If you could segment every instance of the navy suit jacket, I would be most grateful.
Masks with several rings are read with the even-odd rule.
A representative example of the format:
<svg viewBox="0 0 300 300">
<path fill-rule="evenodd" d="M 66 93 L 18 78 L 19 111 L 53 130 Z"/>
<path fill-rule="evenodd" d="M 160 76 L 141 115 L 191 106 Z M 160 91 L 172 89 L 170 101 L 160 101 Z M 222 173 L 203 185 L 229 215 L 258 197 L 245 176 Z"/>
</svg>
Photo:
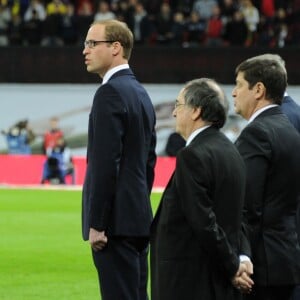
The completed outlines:
<svg viewBox="0 0 300 300">
<path fill-rule="evenodd" d="M 300 188 L 299 184 L 300 172 L 300 136 L 279 107 L 273 107 L 264 111 L 245 127 L 235 143 L 245 162 L 247 173 L 247 179 L 245 201 L 245 215 L 252 252 L 252 258 L 254 266 L 254 282 L 258 285 L 264 286 L 287 285 L 294 285 L 300 282 L 300 251 L 296 231 L 296 221 L 297 199 Z"/>
<path fill-rule="evenodd" d="M 150 195 L 154 177 L 154 168 L 156 160 L 155 149 L 156 144 L 155 123 L 155 114 L 153 106 L 147 93 L 137 80 L 129 68 L 115 73 L 106 84 L 101 85 L 95 94 L 89 120 L 86 175 L 83 190 L 82 223 L 83 238 L 87 241 L 91 227 L 99 231 L 105 231 L 107 236 L 149 236 L 150 226 L 152 219 L 152 212 L 150 204 Z"/>
<path fill-rule="evenodd" d="M 293 125 L 297 130 L 300 134 L 300 106 L 289 96 L 285 96 L 283 99 L 281 106 L 281 108 L 283 112 L 288 118 Z"/>
</svg>

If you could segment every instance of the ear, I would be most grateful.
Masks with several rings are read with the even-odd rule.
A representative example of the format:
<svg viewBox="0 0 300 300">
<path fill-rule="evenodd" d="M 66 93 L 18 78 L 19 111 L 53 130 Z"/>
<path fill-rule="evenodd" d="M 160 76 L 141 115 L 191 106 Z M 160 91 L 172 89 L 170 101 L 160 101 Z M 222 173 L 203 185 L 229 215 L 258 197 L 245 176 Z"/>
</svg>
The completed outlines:
<svg viewBox="0 0 300 300">
<path fill-rule="evenodd" d="M 113 43 L 112 44 L 112 52 L 113 56 L 117 56 L 120 52 L 121 50 L 122 52 L 122 47 L 120 43 L 119 42 L 115 42 Z"/>
<path fill-rule="evenodd" d="M 263 83 L 261 82 L 257 82 L 254 88 L 255 94 L 256 101 L 257 100 L 259 100 L 265 97 L 265 91 L 266 89 Z"/>
<path fill-rule="evenodd" d="M 195 121 L 200 118 L 202 109 L 200 108 L 202 107 L 196 107 L 198 108 L 193 108 L 192 115 L 191 117 L 193 121 Z"/>
</svg>

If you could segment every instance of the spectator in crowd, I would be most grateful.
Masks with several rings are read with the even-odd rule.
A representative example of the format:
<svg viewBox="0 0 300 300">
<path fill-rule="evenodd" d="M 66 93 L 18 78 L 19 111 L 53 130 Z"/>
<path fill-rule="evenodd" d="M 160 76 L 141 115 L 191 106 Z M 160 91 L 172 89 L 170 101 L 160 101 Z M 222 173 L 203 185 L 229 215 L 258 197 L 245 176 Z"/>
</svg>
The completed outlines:
<svg viewBox="0 0 300 300">
<path fill-rule="evenodd" d="M 64 133 L 63 132 L 59 127 L 59 119 L 56 117 L 52 117 L 50 120 L 50 128 L 49 130 L 45 132 L 43 142 L 43 153 L 46 154 L 48 148 L 52 149 L 56 147 L 57 146 L 57 142 L 60 138 L 64 137 Z"/>
<path fill-rule="evenodd" d="M 274 46 L 274 30 L 273 19 L 267 18 L 265 16 L 261 16 L 260 19 L 260 21 L 257 27 L 257 29 L 255 43 L 256 46 L 270 47 Z"/>
<path fill-rule="evenodd" d="M 252 0 L 242 0 L 242 3 L 241 10 L 244 16 L 248 29 L 247 44 L 248 46 L 253 45 L 255 44 L 256 38 L 257 28 L 260 21 L 260 15 L 258 9 L 253 5 Z"/>
<path fill-rule="evenodd" d="M 287 16 L 286 11 L 282 8 L 280 8 L 276 11 L 273 24 L 274 38 L 274 47 L 279 46 L 277 47 L 283 48 L 286 44 L 289 34 L 289 29 L 287 21 Z"/>
<path fill-rule="evenodd" d="M 207 22 L 206 37 L 206 45 L 209 46 L 218 47 L 222 46 L 223 42 L 223 30 L 224 32 L 223 26 L 223 22 L 222 20 L 220 7 L 218 5 L 214 5 L 212 9 L 212 14 L 210 18 L 209 18 Z"/>
<path fill-rule="evenodd" d="M 236 69 L 236 85 L 232 93 L 236 113 L 248 120 L 248 124 L 242 131 L 235 144 L 243 158 L 246 165 L 245 222 L 251 248 L 254 271 L 253 279 L 255 283 L 252 293 L 245 297 L 249 300 L 264 300 L 268 299 L 277 300 L 289 300 L 293 292 L 295 285 L 299 283 L 300 277 L 300 249 L 296 232 L 296 216 L 300 187 L 299 183 L 300 171 L 300 158 L 299 154 L 300 144 L 300 135 L 281 111 L 279 106 L 282 101 L 287 84 L 287 77 L 282 65 L 275 60 L 265 59 L 255 57 L 242 62 Z"/>
<path fill-rule="evenodd" d="M 34 140 L 35 139 L 35 135 L 31 128 L 30 128 L 28 120 L 23 120 L 18 122 L 10 128 L 9 129 L 8 131 L 2 130 L 2 134 L 4 134 L 5 135 L 8 147 L 8 153 L 11 154 L 27 154 L 25 155 L 31 154 L 31 144 Z"/>
<path fill-rule="evenodd" d="M 108 2 L 104 1 L 100 1 L 98 5 L 98 9 L 94 17 L 94 21 L 98 21 L 114 19 L 116 18 L 115 14 L 110 10 L 110 7 Z"/>
<path fill-rule="evenodd" d="M 15 13 L 17 14 L 12 15 L 11 21 L 9 22 L 8 31 L 9 43 L 10 45 L 21 46 L 23 45 L 23 23 L 21 15 L 19 13 Z"/>
<path fill-rule="evenodd" d="M 94 97 L 89 120 L 88 144 L 87 149 L 87 168 L 83 191 L 82 231 L 84 240 L 88 240 L 92 248 L 93 259 L 98 273 L 102 299 L 120 299 L 147 300 L 147 256 L 152 213 L 150 203 L 150 195 L 154 178 L 156 136 L 155 131 L 155 112 L 148 94 L 136 79 L 128 64 L 133 45 L 133 34 L 125 24 L 116 20 L 107 20 L 92 24 L 87 34 L 83 53 L 87 71 L 98 74 L 103 80 Z"/>
<path fill-rule="evenodd" d="M 76 15 L 75 14 L 75 8 L 73 4 L 72 3 L 68 3 L 66 4 L 67 10 L 66 14 L 62 15 L 61 18 L 61 27 L 60 25 L 61 38 L 63 39 L 64 45 L 73 45 L 77 43 L 78 37 L 78 20 Z"/>
<path fill-rule="evenodd" d="M 46 11 L 45 7 L 42 2 L 39 1 L 41 0 L 31 0 L 30 3 L 30 4 L 26 10 L 24 16 L 24 21 L 27 22 L 33 19 L 37 19 L 41 21 L 44 21 L 46 18 Z"/>
<path fill-rule="evenodd" d="M 241 298 L 241 292 L 236 288 L 251 289 L 253 282 L 244 272 L 248 269 L 245 263 L 240 263 L 239 254 L 243 203 L 246 178 L 245 167 L 242 159 L 235 147 L 220 131 L 226 120 L 226 99 L 224 93 L 214 80 L 203 78 L 194 80 L 186 84 L 177 97 L 173 114 L 176 119 L 176 130 L 186 141 L 186 146 L 177 153 L 176 168 L 165 190 L 151 226 L 151 251 L 150 256 L 151 270 L 151 290 L 152 300 L 195 299 L 233 300 Z"/>
<path fill-rule="evenodd" d="M 2 1 L 0 1 L 0 46 L 6 46 L 9 44 L 8 33 L 9 22 L 11 21 L 11 13 L 9 8 L 7 4 L 2 3 Z"/>
<path fill-rule="evenodd" d="M 160 10 L 162 2 L 173 2 L 171 1 L 152 0 L 144 0 L 143 2 L 145 9 L 149 15 L 150 16 L 154 16 L 158 14 Z"/>
<path fill-rule="evenodd" d="M 42 40 L 42 36 L 43 30 L 42 25 L 43 27 L 43 21 L 41 21 L 38 15 L 37 11 L 33 10 L 31 15 L 31 19 L 26 20 L 24 23 L 23 34 L 24 32 L 24 41 L 25 45 L 40 45 Z"/>
<path fill-rule="evenodd" d="M 213 0 L 195 0 L 194 4 L 193 5 L 193 11 L 197 12 L 204 20 L 208 20 L 212 15 L 212 13 L 213 7 L 217 5 L 218 4 L 217 1 Z"/>
<path fill-rule="evenodd" d="M 291 12 L 289 16 L 290 21 L 290 25 L 291 35 L 289 43 L 292 45 L 296 45 L 299 46 L 300 44 L 300 1 L 298 0 L 294 0 L 293 2 L 292 0 L 291 11 Z"/>
<path fill-rule="evenodd" d="M 117 7 L 115 11 L 116 17 L 119 21 L 124 22 L 125 22 L 130 29 L 133 30 L 134 26 L 134 22 L 135 6 L 137 2 L 136 0 L 131 0 L 129 1 L 125 0 L 121 0 L 117 2 Z"/>
<path fill-rule="evenodd" d="M 134 40 L 136 44 L 148 44 L 150 39 L 153 32 L 153 26 L 143 5 L 142 2 L 137 1 L 137 2 L 134 7 L 134 13 L 133 18 L 134 22 L 132 30 L 134 35 Z"/>
<path fill-rule="evenodd" d="M 173 15 L 169 3 L 163 2 L 161 5 L 160 10 L 158 14 L 155 19 L 156 37 L 157 42 L 161 44 L 168 44 L 172 41 L 172 37 Z"/>
<path fill-rule="evenodd" d="M 184 16 L 185 18 L 188 17 L 193 9 L 194 0 L 177 0 L 172 8 L 174 12 L 181 12 Z M 173 1 L 170 2 L 173 3 Z"/>
<path fill-rule="evenodd" d="M 94 9 L 93 2 L 90 0 L 81 0 L 77 2 L 76 9 L 76 14 L 79 16 L 89 16 L 93 15 Z"/>
<path fill-rule="evenodd" d="M 67 6 L 63 1 L 59 0 L 52 0 L 47 4 L 46 9 L 47 15 L 43 28 L 43 34 L 44 36 L 41 42 L 42 46 L 60 46 L 64 45 L 63 39 L 61 37 L 60 27 L 62 18 L 62 16 L 66 15 L 67 11 Z"/>
<path fill-rule="evenodd" d="M 237 46 L 244 46 L 246 42 L 247 38 L 248 30 L 247 25 L 244 19 L 244 17 L 241 11 L 238 10 L 234 12 L 232 20 L 228 21 L 225 27 L 225 29 L 223 38 L 228 42 L 228 45 Z"/>
<path fill-rule="evenodd" d="M 202 19 L 196 11 L 192 11 L 189 19 L 186 24 L 186 33 L 185 42 L 183 46 L 186 47 L 193 47 L 198 46 L 205 43 L 206 37 L 206 29 L 207 23 L 206 25 L 206 20 Z"/>
<path fill-rule="evenodd" d="M 224 25 L 225 25 L 234 18 L 233 17 L 233 16 L 235 12 L 239 10 L 239 6 L 236 0 L 222 0 L 224 1 L 220 1 L 219 5 L 220 5 L 222 20 Z"/>
<path fill-rule="evenodd" d="M 176 12 L 173 17 L 173 22 L 171 31 L 172 41 L 174 45 L 178 45 L 182 46 L 185 40 L 186 34 L 186 26 L 184 14 L 181 12 Z"/>
<path fill-rule="evenodd" d="M 82 45 L 84 42 L 86 34 L 90 25 L 93 21 L 94 16 L 93 11 L 93 4 L 91 0 L 80 0 L 77 7 L 77 11 L 78 39 L 78 44 Z"/>
<path fill-rule="evenodd" d="M 259 11 L 260 9 L 261 14 L 268 18 L 273 18 L 275 14 L 275 1 L 273 0 L 262 0 L 260 6 Z"/>
</svg>

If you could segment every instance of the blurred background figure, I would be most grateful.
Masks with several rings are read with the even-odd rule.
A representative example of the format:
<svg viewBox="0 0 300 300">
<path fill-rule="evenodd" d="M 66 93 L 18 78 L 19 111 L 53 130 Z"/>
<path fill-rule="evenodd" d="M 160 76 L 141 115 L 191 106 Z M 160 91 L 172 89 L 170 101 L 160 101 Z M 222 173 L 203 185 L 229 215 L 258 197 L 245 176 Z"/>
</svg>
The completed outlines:
<svg viewBox="0 0 300 300">
<path fill-rule="evenodd" d="M 182 137 L 181 135 L 176 132 L 172 132 L 174 133 L 171 133 L 167 141 L 166 148 L 166 154 L 171 157 L 176 157 L 178 151 L 181 149 L 185 146 L 186 142 Z"/>
<path fill-rule="evenodd" d="M 4 135 L 5 135 L 9 154 L 31 154 L 31 144 L 34 140 L 35 139 L 35 135 L 32 130 L 29 126 L 27 118 L 18 122 L 8 129 L 8 131 L 3 130 L 0 132 Z"/>
<path fill-rule="evenodd" d="M 41 183 L 43 184 L 47 181 L 53 183 L 66 184 L 66 179 L 65 181 L 67 175 L 71 175 L 71 180 L 72 184 L 75 184 L 75 171 L 73 162 L 70 148 L 67 146 L 65 141 L 63 137 L 57 138 L 56 145 L 52 148 L 47 148 L 46 152 L 47 158 L 43 166 L 43 171 Z"/>
<path fill-rule="evenodd" d="M 50 120 L 50 129 L 44 134 L 43 147 L 43 153 L 46 154 L 48 148 L 52 149 L 56 147 L 57 146 L 57 142 L 60 138 L 64 137 L 64 133 L 63 132 L 59 127 L 59 119 L 56 117 L 52 117 Z"/>
<path fill-rule="evenodd" d="M 257 32 L 257 27 L 259 23 L 260 19 L 260 14 L 258 10 L 253 4 L 254 3 L 250 0 L 242 0 L 241 11 L 243 13 L 248 30 L 247 42 L 247 46 L 249 46 L 255 44 Z"/>
<path fill-rule="evenodd" d="M 104 20 L 115 19 L 116 17 L 114 13 L 111 10 L 108 2 L 104 1 L 100 1 L 98 5 L 98 9 L 94 17 L 94 21 L 100 21 Z"/>
<path fill-rule="evenodd" d="M 7 36 L 8 31 L 9 23 L 11 20 L 11 14 L 9 6 L 8 7 L 7 3 L 0 1 L 0 46 L 6 46 L 9 44 L 9 40 Z"/>
</svg>

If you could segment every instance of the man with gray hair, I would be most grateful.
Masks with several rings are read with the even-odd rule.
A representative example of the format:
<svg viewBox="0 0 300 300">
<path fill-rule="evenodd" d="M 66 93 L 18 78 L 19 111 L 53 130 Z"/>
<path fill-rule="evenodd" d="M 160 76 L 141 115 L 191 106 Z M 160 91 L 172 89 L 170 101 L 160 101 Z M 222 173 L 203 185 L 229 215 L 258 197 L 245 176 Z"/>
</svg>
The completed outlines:
<svg viewBox="0 0 300 300">
<path fill-rule="evenodd" d="M 242 295 L 240 289 L 250 291 L 253 283 L 246 273 L 247 267 L 245 263 L 239 263 L 242 212 L 245 186 L 245 170 L 243 161 L 237 150 L 219 129 L 223 127 L 226 120 L 226 112 L 227 102 L 224 93 L 213 79 L 201 78 L 190 82 L 181 90 L 175 103 L 173 115 L 176 119 L 176 130 L 186 141 L 186 146 L 177 153 L 177 159 L 176 168 L 164 192 L 163 196 L 151 227 L 150 243 L 151 247 L 151 286 L 152 300 L 198 299 L 213 300 L 234 300 L 241 299 Z"/>
</svg>

